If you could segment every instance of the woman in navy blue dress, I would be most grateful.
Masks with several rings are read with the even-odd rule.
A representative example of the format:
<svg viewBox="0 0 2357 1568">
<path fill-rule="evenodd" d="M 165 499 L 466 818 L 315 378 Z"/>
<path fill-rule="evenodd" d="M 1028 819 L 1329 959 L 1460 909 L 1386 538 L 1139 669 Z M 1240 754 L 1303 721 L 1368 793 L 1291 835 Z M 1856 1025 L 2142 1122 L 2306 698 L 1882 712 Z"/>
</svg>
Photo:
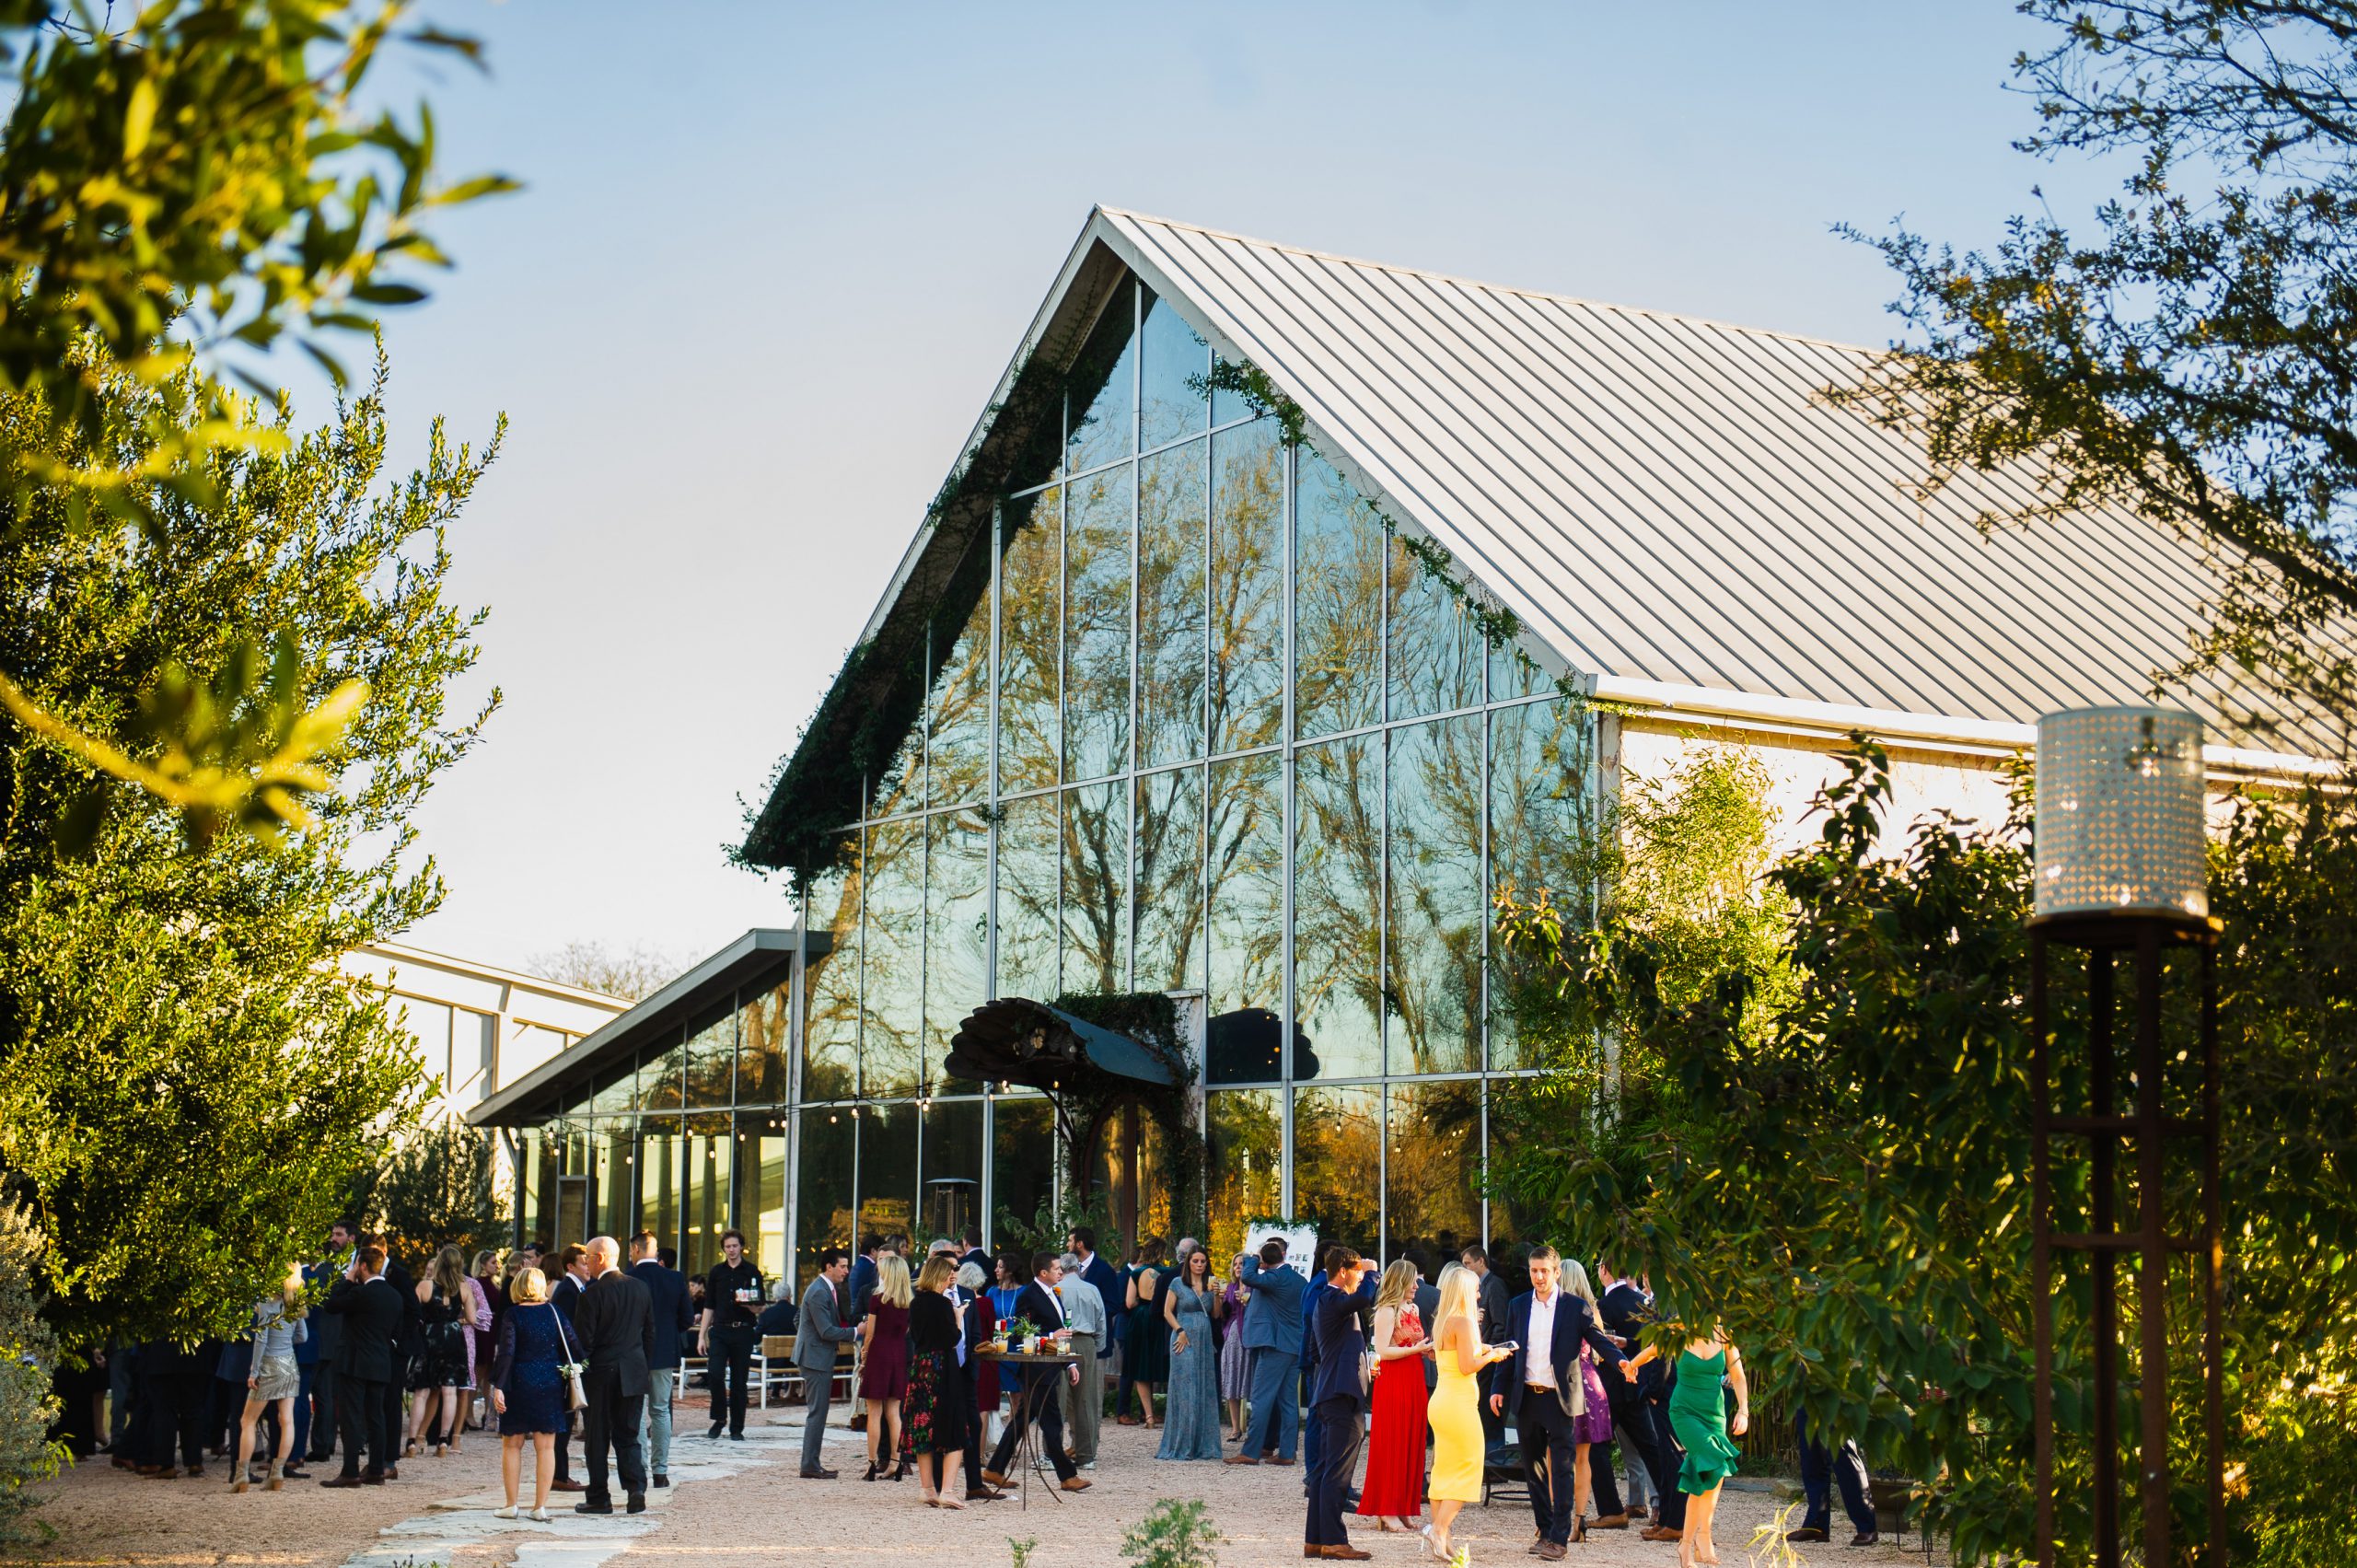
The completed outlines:
<svg viewBox="0 0 2357 1568">
<path fill-rule="evenodd" d="M 517 1500 L 523 1448 L 528 1441 L 535 1450 L 535 1503 L 528 1516 L 546 1523 L 546 1504 L 553 1479 L 556 1442 L 563 1440 L 570 1423 L 569 1398 L 561 1367 L 580 1359 L 557 1308 L 549 1301 L 544 1276 L 536 1268 L 521 1270 L 511 1283 L 509 1308 L 500 1321 L 493 1374 L 492 1399 L 503 1441 L 503 1475 L 505 1501 L 496 1516 L 508 1519 L 518 1517 Z"/>
</svg>

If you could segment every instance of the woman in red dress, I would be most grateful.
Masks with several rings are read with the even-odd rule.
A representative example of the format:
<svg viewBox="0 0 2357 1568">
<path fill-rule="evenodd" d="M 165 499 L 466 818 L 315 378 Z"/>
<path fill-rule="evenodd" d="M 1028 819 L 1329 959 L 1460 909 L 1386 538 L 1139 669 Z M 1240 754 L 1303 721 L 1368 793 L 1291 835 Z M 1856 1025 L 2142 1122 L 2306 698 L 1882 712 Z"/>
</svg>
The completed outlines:
<svg viewBox="0 0 2357 1568">
<path fill-rule="evenodd" d="M 878 1257 L 878 1283 L 867 1305 L 867 1315 L 861 1326 L 863 1350 L 858 1394 L 866 1404 L 868 1468 L 864 1480 L 901 1479 L 909 1469 L 907 1458 L 900 1455 L 901 1406 L 909 1387 L 908 1322 L 913 1293 L 907 1265 L 888 1250 Z"/>
<path fill-rule="evenodd" d="M 1422 1509 L 1428 1401 L 1422 1364 L 1431 1348 L 1412 1296 L 1420 1275 L 1412 1261 L 1396 1260 L 1380 1278 L 1371 1340 L 1379 1362 L 1372 1385 L 1372 1410 L 1367 1464 L 1357 1515 L 1378 1519 L 1386 1532 L 1411 1531 Z"/>
</svg>

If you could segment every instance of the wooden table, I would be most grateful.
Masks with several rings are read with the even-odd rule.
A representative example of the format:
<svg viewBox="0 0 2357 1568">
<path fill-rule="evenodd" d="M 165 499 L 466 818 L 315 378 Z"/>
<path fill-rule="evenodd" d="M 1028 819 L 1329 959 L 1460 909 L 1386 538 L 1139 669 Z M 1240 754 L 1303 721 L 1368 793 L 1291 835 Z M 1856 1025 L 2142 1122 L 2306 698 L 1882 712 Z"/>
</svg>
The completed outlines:
<svg viewBox="0 0 2357 1568">
<path fill-rule="evenodd" d="M 1019 1507 L 1028 1512 L 1028 1485 L 1030 1475 L 1043 1465 L 1032 1418 L 1036 1400 L 1044 1389 L 1048 1398 L 1055 1397 L 1055 1377 L 1036 1375 L 1019 1383 L 1014 1417 L 1018 1423 L 1016 1453 L 1022 1474 Z M 1038 1353 L 995 1352 L 984 1347 L 975 1352 L 977 1358 L 1002 1367 L 1036 1368 L 1057 1368 L 1077 1365 L 1078 1356 L 1068 1350 Z M 1054 1487 L 1048 1493 L 1060 1503 Z"/>
</svg>

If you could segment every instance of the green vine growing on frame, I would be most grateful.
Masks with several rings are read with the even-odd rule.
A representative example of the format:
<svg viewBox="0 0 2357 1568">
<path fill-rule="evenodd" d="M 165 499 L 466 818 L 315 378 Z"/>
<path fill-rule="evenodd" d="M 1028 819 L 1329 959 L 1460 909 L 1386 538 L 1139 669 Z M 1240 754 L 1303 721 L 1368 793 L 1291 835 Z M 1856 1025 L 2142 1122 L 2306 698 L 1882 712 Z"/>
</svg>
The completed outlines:
<svg viewBox="0 0 2357 1568">
<path fill-rule="evenodd" d="M 1233 361 L 1218 357 L 1209 374 L 1188 377 L 1189 388 L 1206 398 L 1221 390 L 1241 399 L 1256 415 L 1274 415 L 1279 424 L 1283 444 L 1289 448 L 1302 447 L 1307 439 L 1306 412 L 1260 367 L 1248 359 Z"/>
</svg>

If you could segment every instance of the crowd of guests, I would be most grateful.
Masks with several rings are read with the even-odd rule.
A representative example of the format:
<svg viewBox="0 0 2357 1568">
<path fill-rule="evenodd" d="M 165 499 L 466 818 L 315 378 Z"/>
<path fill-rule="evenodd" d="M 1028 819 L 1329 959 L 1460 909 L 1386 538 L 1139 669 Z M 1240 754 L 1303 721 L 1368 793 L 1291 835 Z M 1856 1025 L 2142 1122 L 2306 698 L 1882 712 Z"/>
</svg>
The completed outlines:
<svg viewBox="0 0 2357 1568">
<path fill-rule="evenodd" d="M 869 1483 L 915 1478 L 923 1505 L 952 1509 L 997 1499 L 1027 1459 L 1071 1493 L 1088 1489 L 1109 1395 L 1115 1423 L 1155 1429 L 1158 1459 L 1305 1468 L 1306 1555 L 1363 1561 L 1345 1519 L 1419 1537 L 1433 1557 L 1446 1560 L 1457 1515 L 1494 1479 L 1519 1481 L 1534 1515 L 1533 1555 L 1557 1561 L 1590 1530 L 1641 1529 L 1648 1540 L 1677 1542 L 1680 1565 L 1716 1562 L 1713 1517 L 1750 1417 L 1740 1349 L 1719 1330 L 1639 1348 L 1639 1330 L 1657 1316 L 1645 1283 L 1532 1248 L 1523 1260 L 1530 1286 L 1513 1295 L 1477 1244 L 1440 1269 L 1414 1249 L 1382 1269 L 1347 1246 L 1329 1247 L 1306 1278 L 1279 1239 L 1218 1266 L 1200 1243 L 1146 1237 L 1124 1265 L 1103 1257 L 1086 1226 L 1068 1233 L 1065 1250 L 993 1259 L 970 1237 L 935 1240 L 919 1259 L 906 1237 L 865 1236 L 856 1257 L 829 1247 L 797 1306 L 788 1282 L 767 1282 L 733 1229 L 708 1273 L 689 1279 L 651 1233 L 569 1246 L 465 1255 L 447 1247 L 415 1277 L 374 1237 L 338 1224 L 322 1256 L 253 1306 L 247 1333 L 221 1345 L 112 1344 L 100 1361 L 112 1463 L 157 1480 L 204 1475 L 206 1455 L 226 1460 L 233 1491 L 310 1478 L 304 1467 L 339 1459 L 331 1488 L 396 1481 L 401 1461 L 458 1454 L 469 1430 L 497 1429 L 506 1517 L 547 1518 L 552 1493 L 579 1493 L 579 1512 L 640 1511 L 649 1489 L 668 1486 L 675 1383 L 683 1355 L 705 1361 L 710 1440 L 743 1440 L 755 1354 L 765 1336 L 791 1335 L 805 1402 L 800 1475 L 832 1481 L 821 1446 L 839 1381 L 853 1398 Z M 1793 1540 L 1827 1540 L 1836 1490 L 1863 1546 L 1876 1539 L 1864 1461 L 1854 1442 L 1829 1449 L 1798 1428 L 1808 1510 Z M 1040 1335 L 1046 1354 L 1006 1358 L 1012 1325 Z"/>
</svg>

